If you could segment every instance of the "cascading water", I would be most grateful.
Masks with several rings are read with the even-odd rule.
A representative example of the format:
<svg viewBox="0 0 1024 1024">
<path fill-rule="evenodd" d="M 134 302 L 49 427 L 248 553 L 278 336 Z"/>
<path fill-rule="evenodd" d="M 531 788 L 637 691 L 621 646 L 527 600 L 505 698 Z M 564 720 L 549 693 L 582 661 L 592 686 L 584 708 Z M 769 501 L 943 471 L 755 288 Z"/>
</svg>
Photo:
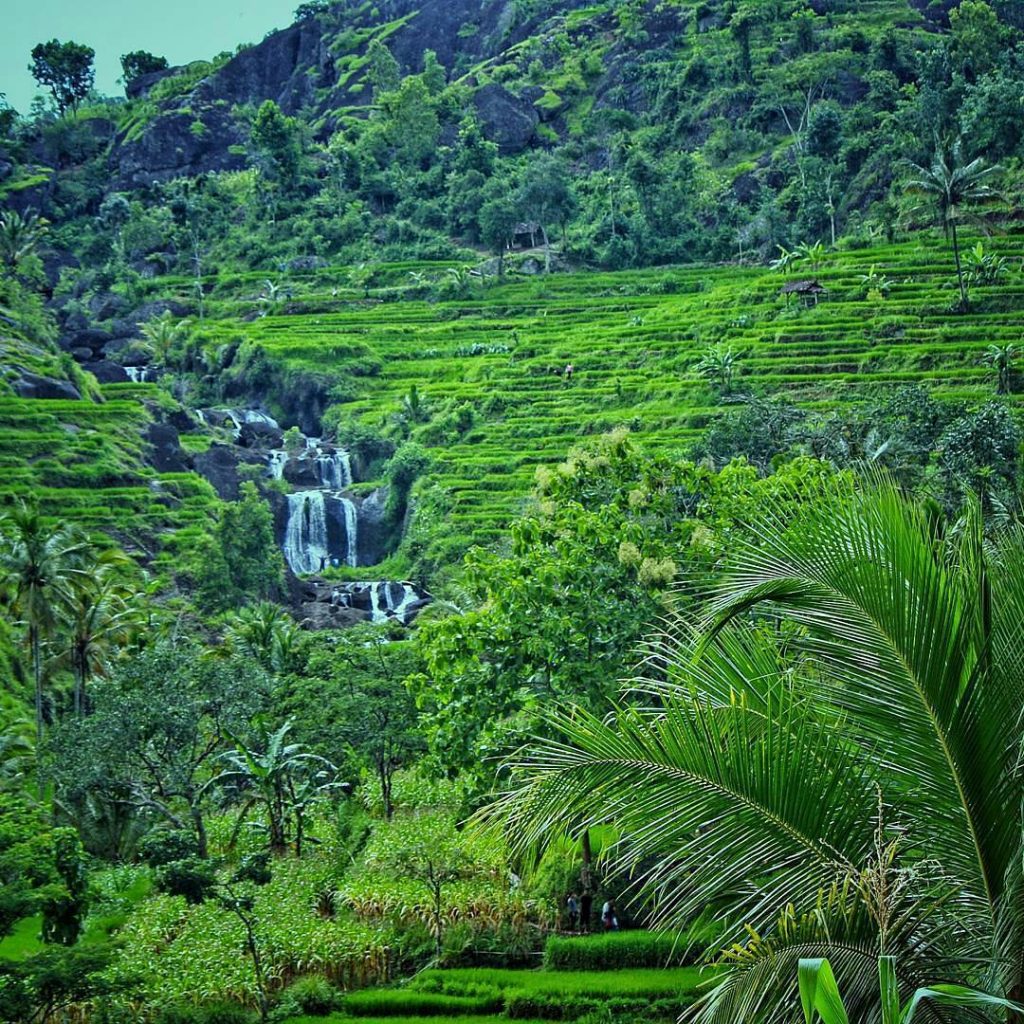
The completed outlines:
<svg viewBox="0 0 1024 1024">
<path fill-rule="evenodd" d="M 288 494 L 288 518 L 283 547 L 288 564 L 296 574 L 307 574 L 320 571 L 328 565 L 330 559 L 325 498 L 324 491 L 314 490 Z"/>
<path fill-rule="evenodd" d="M 276 450 L 270 452 L 268 456 L 268 472 L 272 479 L 278 480 L 283 479 L 284 469 L 288 461 L 288 453 L 284 450 Z"/>
<path fill-rule="evenodd" d="M 402 625 L 406 624 L 408 612 L 412 603 L 419 599 L 416 590 L 409 583 L 402 583 L 403 595 L 401 601 L 391 609 L 393 615 Z"/>
<path fill-rule="evenodd" d="M 331 453 L 325 453 L 318 448 L 316 463 L 320 481 L 323 486 L 337 490 L 341 490 L 352 485 L 352 476 L 349 456 L 347 451 L 336 450 Z"/>
<path fill-rule="evenodd" d="M 288 496 L 288 517 L 284 543 L 286 558 L 295 573 L 315 573 L 342 561 L 350 567 L 358 566 L 358 511 L 354 502 L 342 493 L 354 483 L 348 451 L 324 445 L 320 439 L 304 437 L 304 449 L 296 453 L 281 449 L 269 452 L 267 456 L 267 473 L 273 479 L 285 479 L 286 468 L 292 459 L 298 464 L 297 475 L 289 474 L 291 480 L 309 480 L 311 468 L 315 470 L 316 489 L 298 491 Z M 300 518 L 309 514 L 304 496 L 315 495 L 324 525 L 322 537 L 316 532 L 311 536 Z"/>
<path fill-rule="evenodd" d="M 350 499 L 340 497 L 340 501 L 344 511 L 346 535 L 346 562 L 349 567 L 356 567 L 358 563 L 358 518 L 356 506 Z"/>
</svg>

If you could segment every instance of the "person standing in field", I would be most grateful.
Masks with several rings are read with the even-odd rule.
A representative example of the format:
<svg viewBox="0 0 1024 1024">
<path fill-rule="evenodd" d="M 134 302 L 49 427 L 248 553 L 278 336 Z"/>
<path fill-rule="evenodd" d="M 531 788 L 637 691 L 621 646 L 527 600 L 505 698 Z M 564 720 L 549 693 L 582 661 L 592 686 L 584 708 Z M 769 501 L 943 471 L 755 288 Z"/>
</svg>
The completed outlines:
<svg viewBox="0 0 1024 1024">
<path fill-rule="evenodd" d="M 579 909 L 579 904 L 575 893 L 570 893 L 566 902 L 566 906 L 569 931 L 575 932 L 578 927 L 580 914 Z"/>
</svg>

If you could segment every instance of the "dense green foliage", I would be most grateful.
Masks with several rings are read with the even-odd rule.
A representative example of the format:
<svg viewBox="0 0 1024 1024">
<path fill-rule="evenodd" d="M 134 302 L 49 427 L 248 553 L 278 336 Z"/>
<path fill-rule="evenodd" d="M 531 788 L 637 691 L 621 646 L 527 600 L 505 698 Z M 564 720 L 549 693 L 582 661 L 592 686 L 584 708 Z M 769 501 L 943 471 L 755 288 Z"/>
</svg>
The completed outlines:
<svg viewBox="0 0 1024 1024">
<path fill-rule="evenodd" d="M 1021 358 L 1024 19 L 1011 1 L 509 0 L 450 26 L 452 4 L 316 0 L 296 11 L 297 26 L 256 45 L 177 68 L 145 50 L 122 55 L 126 99 L 96 96 L 85 43 L 40 43 L 31 56 L 52 101 L 0 117 L 0 1018 L 43 1024 L 276 1024 L 304 1020 L 574 1020 L 586 1024 L 668 1024 L 685 1011 L 722 1024 L 794 1019 L 800 956 L 827 955 L 850 1006 L 865 1019 L 877 1009 L 879 950 L 904 989 L 942 977 L 1006 996 L 1022 991 L 1020 898 Z M 344 510 L 345 558 L 298 579 L 280 552 L 329 500 Z M 293 518 L 295 492 L 318 484 L 323 502 Z"/>
</svg>

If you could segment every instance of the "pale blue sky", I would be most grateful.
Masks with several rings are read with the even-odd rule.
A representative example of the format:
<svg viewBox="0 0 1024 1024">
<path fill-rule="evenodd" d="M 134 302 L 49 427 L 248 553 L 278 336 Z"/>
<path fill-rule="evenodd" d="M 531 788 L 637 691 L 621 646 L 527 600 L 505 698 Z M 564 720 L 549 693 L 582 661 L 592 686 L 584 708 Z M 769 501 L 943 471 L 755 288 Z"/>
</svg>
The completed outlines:
<svg viewBox="0 0 1024 1024">
<path fill-rule="evenodd" d="M 124 95 L 117 82 L 121 72 L 119 61 L 121 54 L 141 48 L 166 57 L 172 65 L 210 57 L 224 50 L 232 50 L 240 43 L 259 42 L 269 31 L 289 25 L 299 0 L 63 0 L 0 0 L 0 93 L 5 93 L 10 104 L 25 114 L 38 88 L 27 69 L 34 44 L 56 37 L 62 41 L 72 40 L 92 46 L 96 53 L 96 87 L 109 95 Z"/>
</svg>

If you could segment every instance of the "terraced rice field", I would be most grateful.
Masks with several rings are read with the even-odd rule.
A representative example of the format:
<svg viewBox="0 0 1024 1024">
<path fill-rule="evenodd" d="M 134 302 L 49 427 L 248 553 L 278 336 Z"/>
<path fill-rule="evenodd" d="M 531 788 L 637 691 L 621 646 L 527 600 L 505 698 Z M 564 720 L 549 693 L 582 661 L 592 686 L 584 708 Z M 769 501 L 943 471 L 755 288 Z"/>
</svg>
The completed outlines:
<svg viewBox="0 0 1024 1024">
<path fill-rule="evenodd" d="M 424 1024 L 454 1019 L 469 1024 L 493 1024 L 511 1019 L 575 1019 L 594 1007 L 633 1004 L 633 1014 L 646 1011 L 648 1020 L 668 1023 L 712 981 L 712 975 L 692 967 L 592 971 L 537 971 L 481 968 L 433 969 L 423 971 L 403 987 L 367 989 L 344 996 L 341 1013 L 325 1019 L 328 1024 L 356 1019 L 366 1024 Z M 326 1018 L 295 1017 L 287 1024 L 305 1024 Z"/>
<path fill-rule="evenodd" d="M 455 441 L 438 447 L 436 478 L 451 494 L 453 526 L 479 542 L 494 540 L 529 490 L 536 465 L 559 460 L 583 436 L 626 425 L 654 449 L 679 450 L 729 406 L 693 370 L 710 344 L 725 343 L 741 358 L 736 393 L 780 394 L 806 407 L 823 410 L 863 400 L 868 388 L 918 382 L 949 398 L 979 403 L 994 392 L 992 377 L 981 358 L 988 345 L 1021 342 L 1024 307 L 1024 233 L 987 240 L 986 245 L 1007 258 L 1008 270 L 996 286 L 975 289 L 969 315 L 950 314 L 955 285 L 949 249 L 938 233 L 903 244 L 832 255 L 819 268 L 799 267 L 786 277 L 762 268 L 678 268 L 607 274 L 566 274 L 477 287 L 469 297 L 448 301 L 403 298 L 398 287 L 371 289 L 369 300 L 341 287 L 327 275 L 299 286 L 288 315 L 267 316 L 244 326 L 244 333 L 260 343 L 274 359 L 305 370 L 326 370 L 360 344 L 381 362 L 380 374 L 357 379 L 358 395 L 348 408 L 369 425 L 380 428 L 397 412 L 414 384 L 432 411 L 467 402 L 477 411 L 473 427 Z M 824 300 L 811 308 L 779 294 L 785 280 L 815 278 L 829 290 Z M 892 281 L 885 300 L 869 299 L 861 277 L 873 270 Z M 378 279 L 408 285 L 408 269 L 380 268 Z M 445 270 L 420 267 L 419 272 L 443 281 Z M 567 363 L 576 369 L 570 385 L 561 376 Z"/>
<path fill-rule="evenodd" d="M 264 274 L 226 276 L 209 282 L 208 318 L 200 330 L 211 346 L 245 337 L 263 347 L 273 362 L 292 370 L 342 375 L 355 355 L 371 372 L 345 380 L 346 411 L 375 429 L 389 431 L 414 385 L 430 419 L 465 405 L 473 410 L 471 426 L 430 444 L 436 461 L 431 476 L 446 492 L 452 534 L 476 544 L 493 542 L 523 503 L 538 465 L 559 461 L 582 438 L 626 425 L 650 448 L 679 451 L 746 394 L 779 395 L 821 413 L 862 401 L 872 389 L 917 381 L 947 398 L 977 404 L 994 394 L 993 377 L 981 358 L 989 344 L 1020 344 L 1024 317 L 1024 231 L 984 240 L 987 248 L 1007 258 L 1007 271 L 995 286 L 974 288 L 971 313 L 956 316 L 948 311 L 956 293 L 950 250 L 939 232 L 899 244 L 829 255 L 819 267 L 801 266 L 784 276 L 761 267 L 681 267 L 617 273 L 581 273 L 467 282 L 457 298 L 434 298 L 451 285 L 451 264 L 376 265 L 369 285 L 354 287 L 351 269 L 338 268 L 277 278 L 284 295 L 274 315 L 256 317 Z M 106 386 L 107 404 L 0 399 L 0 500 L 33 490 L 47 508 L 123 534 L 157 525 L 198 529 L 209 514 L 212 491 L 190 474 L 159 475 L 141 466 L 143 402 L 161 399 L 158 385 Z M 694 372 L 702 355 L 714 344 L 729 345 L 740 361 L 735 393 L 724 400 Z M 814 307 L 779 295 L 783 282 L 814 277 L 829 291 Z M 150 283 L 153 293 L 188 301 L 190 281 L 166 278 Z M 885 298 L 870 297 L 861 278 L 873 270 L 891 282 Z M 562 375 L 567 363 L 575 367 L 571 384 Z"/>
<path fill-rule="evenodd" d="M 109 531 L 131 547 L 147 550 L 158 531 L 207 525 L 214 496 L 208 483 L 191 473 L 159 474 L 145 465 L 143 435 L 150 418 L 141 399 L 158 399 L 152 386 L 112 385 L 103 387 L 105 402 L 33 399 L 0 396 L 0 505 L 31 495 L 46 514 L 76 522 L 85 528 Z"/>
</svg>

